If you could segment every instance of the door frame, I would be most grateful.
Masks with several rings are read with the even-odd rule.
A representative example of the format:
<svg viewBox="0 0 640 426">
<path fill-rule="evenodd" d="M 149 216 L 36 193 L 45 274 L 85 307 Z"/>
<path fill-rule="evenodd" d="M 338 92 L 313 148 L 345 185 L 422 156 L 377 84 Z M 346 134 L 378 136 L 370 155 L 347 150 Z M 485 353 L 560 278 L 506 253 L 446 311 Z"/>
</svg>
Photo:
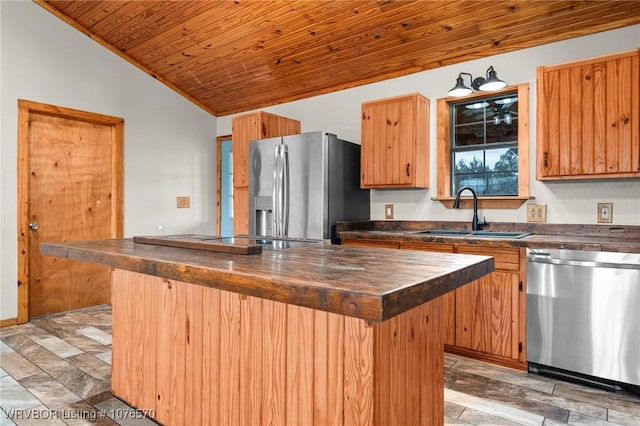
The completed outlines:
<svg viewBox="0 0 640 426">
<path fill-rule="evenodd" d="M 222 136 L 217 136 L 216 139 L 216 166 L 217 170 L 216 174 L 217 178 L 216 185 L 216 217 L 217 227 L 216 231 L 218 236 L 222 235 L 221 234 L 221 177 L 222 179 L 221 170 L 222 161 L 221 154 L 221 146 L 222 142 L 227 140 L 231 140 L 231 145 L 233 149 L 233 144 L 232 135 L 224 135 Z"/>
<path fill-rule="evenodd" d="M 111 227 L 110 232 L 111 238 L 122 238 L 123 232 L 123 135 L 124 119 L 117 117 L 18 99 L 18 154 L 17 175 L 18 187 L 17 206 L 18 230 L 17 234 L 18 244 L 18 324 L 24 323 L 29 320 L 29 250 L 28 243 L 29 233 L 28 229 L 29 219 L 28 191 L 29 174 L 29 118 L 31 113 L 36 113 L 111 127 L 112 169 L 111 198 Z"/>
</svg>

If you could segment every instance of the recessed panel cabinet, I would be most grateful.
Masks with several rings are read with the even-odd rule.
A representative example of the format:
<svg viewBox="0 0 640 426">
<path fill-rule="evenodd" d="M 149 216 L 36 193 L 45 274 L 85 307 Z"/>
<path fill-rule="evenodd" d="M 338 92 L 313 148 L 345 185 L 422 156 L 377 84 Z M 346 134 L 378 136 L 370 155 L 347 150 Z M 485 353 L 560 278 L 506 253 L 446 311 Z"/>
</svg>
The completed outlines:
<svg viewBox="0 0 640 426">
<path fill-rule="evenodd" d="M 537 176 L 538 180 L 631 177 L 640 177 L 640 49 L 629 52 L 561 65 L 539 67 L 537 71 Z"/>
<path fill-rule="evenodd" d="M 361 188 L 407 188 L 412 187 L 427 188 L 429 184 L 429 118 L 430 104 L 428 99 L 418 93 L 362 103 L 361 146 Z"/>
<path fill-rule="evenodd" d="M 477 280 L 471 282 L 443 296 L 445 329 L 444 344 L 447 352 L 521 369 L 526 369 L 526 296 L 525 287 L 526 269 L 524 249 L 512 247 L 486 247 L 475 245 L 419 242 L 363 240 L 343 240 L 343 245 L 351 245 L 394 248 L 492 256 L 495 261 L 495 271 Z"/>
</svg>

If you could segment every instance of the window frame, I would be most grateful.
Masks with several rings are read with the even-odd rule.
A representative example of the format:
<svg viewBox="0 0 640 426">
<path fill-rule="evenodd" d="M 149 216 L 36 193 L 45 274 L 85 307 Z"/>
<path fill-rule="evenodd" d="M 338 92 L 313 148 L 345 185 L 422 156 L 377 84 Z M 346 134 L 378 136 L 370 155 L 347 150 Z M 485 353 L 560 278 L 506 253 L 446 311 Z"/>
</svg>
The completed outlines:
<svg viewBox="0 0 640 426">
<path fill-rule="evenodd" d="M 502 94 L 506 94 L 510 92 L 517 92 L 519 105 L 518 106 L 518 195 L 502 196 L 478 196 L 478 203 L 480 208 L 489 208 L 516 209 L 530 199 L 530 138 L 529 83 L 525 83 L 514 86 L 510 86 L 498 91 L 490 92 L 477 92 L 465 97 L 451 97 L 437 99 L 437 195 L 433 200 L 440 201 L 446 208 L 452 208 L 455 197 L 450 195 L 452 182 L 451 129 L 451 104 L 472 100 L 480 100 Z M 464 195 L 461 199 L 461 208 L 472 208 L 472 197 Z"/>
</svg>

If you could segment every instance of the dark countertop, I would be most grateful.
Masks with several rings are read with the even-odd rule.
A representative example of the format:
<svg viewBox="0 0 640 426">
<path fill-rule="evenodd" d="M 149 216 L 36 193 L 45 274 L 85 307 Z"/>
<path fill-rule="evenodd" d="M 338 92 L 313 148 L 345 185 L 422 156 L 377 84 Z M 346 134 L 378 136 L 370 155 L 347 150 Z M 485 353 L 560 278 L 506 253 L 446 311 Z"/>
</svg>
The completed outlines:
<svg viewBox="0 0 640 426">
<path fill-rule="evenodd" d="M 200 250 L 134 243 L 132 239 L 119 239 L 40 244 L 40 252 L 47 255 L 106 265 L 111 267 L 220 289 L 233 292 L 350 316 L 373 322 L 381 322 L 453 290 L 494 270 L 493 257 L 441 253 L 362 248 L 320 244 L 249 255 L 218 253 Z"/>
<path fill-rule="evenodd" d="M 363 222 L 339 222 L 337 228 L 337 237 L 344 239 L 376 240 L 447 243 L 452 244 L 469 244 L 487 246 L 538 248 L 560 248 L 580 250 L 640 253 L 640 226 L 590 225 L 566 224 L 501 223 L 493 223 L 486 225 L 482 229 L 494 231 L 521 232 L 532 234 L 519 238 L 493 238 L 465 236 L 436 236 L 413 233 L 418 230 L 439 229 L 470 229 L 470 222 L 408 221 L 365 221 Z"/>
</svg>

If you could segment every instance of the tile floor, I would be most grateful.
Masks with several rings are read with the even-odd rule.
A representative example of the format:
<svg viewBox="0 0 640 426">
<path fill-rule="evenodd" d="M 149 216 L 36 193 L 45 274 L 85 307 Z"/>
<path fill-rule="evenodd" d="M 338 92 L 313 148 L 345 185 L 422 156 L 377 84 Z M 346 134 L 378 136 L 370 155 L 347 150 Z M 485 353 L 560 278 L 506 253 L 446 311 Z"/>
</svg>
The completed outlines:
<svg viewBox="0 0 640 426">
<path fill-rule="evenodd" d="M 156 424 L 110 394 L 111 330 L 111 313 L 109 305 L 34 320 L 24 325 L 0 328 L 0 425 L 152 425 Z M 447 355 L 445 362 L 445 425 L 640 425 L 640 398 L 625 392 L 613 393 L 538 376 L 527 375 L 521 372 Z"/>
</svg>

